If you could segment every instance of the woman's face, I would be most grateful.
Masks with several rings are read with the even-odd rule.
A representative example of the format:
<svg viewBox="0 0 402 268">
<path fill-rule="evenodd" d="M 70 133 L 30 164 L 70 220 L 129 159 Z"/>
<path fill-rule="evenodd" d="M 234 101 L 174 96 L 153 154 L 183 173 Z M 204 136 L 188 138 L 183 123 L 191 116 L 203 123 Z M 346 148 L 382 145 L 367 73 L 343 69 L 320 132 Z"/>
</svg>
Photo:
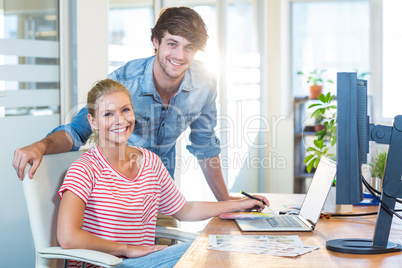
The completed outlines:
<svg viewBox="0 0 402 268">
<path fill-rule="evenodd" d="M 103 96 L 99 100 L 98 108 L 95 113 L 95 119 L 90 115 L 87 116 L 93 129 L 97 129 L 99 132 L 99 145 L 101 146 L 126 144 L 131 134 L 134 129 L 135 119 L 134 113 L 129 96 L 122 92 L 114 92 Z"/>
</svg>

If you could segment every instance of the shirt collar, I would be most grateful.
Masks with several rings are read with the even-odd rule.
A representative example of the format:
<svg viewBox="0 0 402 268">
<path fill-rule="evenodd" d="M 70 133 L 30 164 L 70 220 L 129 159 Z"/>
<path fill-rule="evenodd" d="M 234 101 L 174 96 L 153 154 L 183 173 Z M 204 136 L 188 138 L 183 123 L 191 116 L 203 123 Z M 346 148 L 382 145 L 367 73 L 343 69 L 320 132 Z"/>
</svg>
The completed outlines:
<svg viewBox="0 0 402 268">
<path fill-rule="evenodd" d="M 155 56 L 154 56 L 152 57 L 151 57 L 146 66 L 144 71 L 144 75 L 143 79 L 141 83 L 141 95 L 154 95 L 156 92 L 155 86 L 153 80 L 153 67 L 155 60 Z M 191 68 L 185 73 L 185 74 L 182 82 L 177 93 L 175 94 L 179 94 L 182 91 L 191 91 L 195 89 L 193 82 L 192 76 L 193 74 Z"/>
</svg>

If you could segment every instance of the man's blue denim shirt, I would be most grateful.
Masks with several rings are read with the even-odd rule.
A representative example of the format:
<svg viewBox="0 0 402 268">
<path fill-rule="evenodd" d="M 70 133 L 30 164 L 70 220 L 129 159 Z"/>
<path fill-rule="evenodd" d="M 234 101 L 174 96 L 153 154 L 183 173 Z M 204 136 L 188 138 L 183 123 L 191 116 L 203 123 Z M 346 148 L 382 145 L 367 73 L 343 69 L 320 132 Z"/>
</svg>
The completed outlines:
<svg viewBox="0 0 402 268">
<path fill-rule="evenodd" d="M 190 126 L 191 130 L 189 138 L 191 145 L 186 146 L 188 150 L 199 159 L 212 158 L 221 152 L 219 139 L 215 135 L 215 129 L 217 122 L 216 99 L 217 93 L 215 77 L 207 72 L 203 63 L 195 60 L 191 67 L 185 74 L 179 90 L 171 100 L 167 109 L 164 106 L 160 96 L 156 90 L 153 80 L 153 67 L 155 56 L 149 58 L 133 60 L 111 73 L 108 77 L 123 84 L 130 92 L 135 114 L 135 128 L 127 144 L 143 147 L 157 154 L 161 158 L 173 178 L 176 157 L 175 144 L 180 135 Z M 59 126 L 51 132 L 63 130 L 71 135 L 74 145 L 72 150 L 77 150 L 86 143 L 92 131 L 87 119 L 88 110 L 85 106 L 73 119 L 70 124 Z"/>
</svg>

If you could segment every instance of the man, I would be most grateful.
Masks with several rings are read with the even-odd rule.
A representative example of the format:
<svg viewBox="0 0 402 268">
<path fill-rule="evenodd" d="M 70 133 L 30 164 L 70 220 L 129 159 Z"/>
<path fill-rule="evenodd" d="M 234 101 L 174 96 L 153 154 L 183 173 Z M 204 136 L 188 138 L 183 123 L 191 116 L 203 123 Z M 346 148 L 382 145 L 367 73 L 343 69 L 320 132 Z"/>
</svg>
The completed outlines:
<svg viewBox="0 0 402 268">
<path fill-rule="evenodd" d="M 204 50 L 208 36 L 204 22 L 194 10 L 186 7 L 164 9 L 152 31 L 151 39 L 155 49 L 155 56 L 148 58 L 131 61 L 110 74 L 108 77 L 123 84 L 130 92 L 135 109 L 136 121 L 134 131 L 130 137 L 129 144 L 144 147 L 158 154 L 173 178 L 174 173 L 176 152 L 175 147 L 177 139 L 187 128 L 191 128 L 189 151 L 197 157 L 205 177 L 213 193 L 218 201 L 233 199 L 229 194 L 223 179 L 219 156 L 220 150 L 219 141 L 215 134 L 216 118 L 216 79 L 207 73 L 203 64 L 194 60 L 195 55 L 198 50 Z M 79 149 L 81 145 L 85 144 L 92 132 L 86 117 L 87 109 L 83 108 L 68 125 L 60 126 L 54 130 L 45 138 L 33 144 L 16 150 L 14 154 L 13 165 L 20 180 L 24 175 L 24 170 L 27 163 L 32 165 L 28 175 L 32 178 L 44 154 L 60 153 Z"/>
</svg>

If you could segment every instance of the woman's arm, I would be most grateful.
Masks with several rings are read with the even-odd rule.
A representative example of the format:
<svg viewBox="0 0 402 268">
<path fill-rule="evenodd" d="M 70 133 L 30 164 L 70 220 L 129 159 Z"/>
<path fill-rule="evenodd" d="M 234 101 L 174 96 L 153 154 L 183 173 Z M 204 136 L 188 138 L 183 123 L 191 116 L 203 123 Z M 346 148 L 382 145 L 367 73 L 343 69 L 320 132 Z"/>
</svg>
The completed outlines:
<svg viewBox="0 0 402 268">
<path fill-rule="evenodd" d="M 60 246 L 64 249 L 72 249 L 76 248 L 96 250 L 118 256 L 131 258 L 144 256 L 148 254 L 165 248 L 167 246 L 133 246 L 120 243 L 103 239 L 82 229 L 84 218 L 85 203 L 76 195 L 70 191 L 66 190 L 63 194 L 59 209 L 57 229 L 57 236 Z"/>
<path fill-rule="evenodd" d="M 238 200 L 225 201 L 217 202 L 186 202 L 182 209 L 177 213 L 173 217 L 181 221 L 193 221 L 204 220 L 225 213 L 244 211 L 252 209 L 257 209 L 258 211 L 262 211 L 265 205 L 260 201 L 252 199 L 245 198 Z M 268 206 L 269 202 L 264 196 L 256 195 L 256 197 L 264 201 Z"/>
</svg>

